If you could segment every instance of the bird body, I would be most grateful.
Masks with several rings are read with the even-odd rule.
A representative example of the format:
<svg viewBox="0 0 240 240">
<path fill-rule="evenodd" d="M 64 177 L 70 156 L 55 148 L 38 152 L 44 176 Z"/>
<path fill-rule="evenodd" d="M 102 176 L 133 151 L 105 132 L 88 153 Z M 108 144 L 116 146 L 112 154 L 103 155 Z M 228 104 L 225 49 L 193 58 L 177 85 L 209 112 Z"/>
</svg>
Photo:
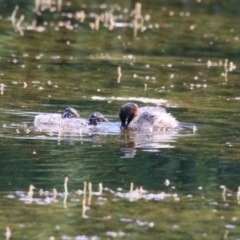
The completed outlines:
<svg viewBox="0 0 240 240">
<path fill-rule="evenodd" d="M 36 116 L 35 115 L 34 124 L 35 126 L 40 128 L 53 127 L 60 127 L 66 129 L 76 129 L 76 130 L 80 129 L 84 126 L 95 126 L 99 124 L 101 122 L 108 122 L 108 121 L 101 113 L 97 112 L 92 113 L 88 119 L 85 119 L 81 118 L 77 111 L 73 108 L 69 107 L 67 108 L 66 108 L 63 114 L 49 113 L 51 114 L 40 114 Z"/>
<path fill-rule="evenodd" d="M 161 130 L 174 129 L 178 128 L 178 121 L 169 113 L 167 113 L 165 108 L 159 107 L 154 107 L 150 106 L 142 107 L 138 108 L 137 104 L 133 103 L 126 103 L 121 107 L 119 115 L 121 122 L 121 128 L 126 128 L 134 130 L 142 131 L 143 130 Z"/>
</svg>

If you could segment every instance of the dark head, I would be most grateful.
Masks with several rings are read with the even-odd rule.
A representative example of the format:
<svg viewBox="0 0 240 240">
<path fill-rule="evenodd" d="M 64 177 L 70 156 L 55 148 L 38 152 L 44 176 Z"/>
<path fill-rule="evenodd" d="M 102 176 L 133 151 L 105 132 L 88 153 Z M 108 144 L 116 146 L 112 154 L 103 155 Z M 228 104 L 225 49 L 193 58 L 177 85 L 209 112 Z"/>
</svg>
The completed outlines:
<svg viewBox="0 0 240 240">
<path fill-rule="evenodd" d="M 122 106 L 119 113 L 119 117 L 121 121 L 121 128 L 127 128 L 129 124 L 133 119 L 135 117 L 138 115 L 138 105 L 134 103 L 130 103 L 132 102 L 128 103 L 127 103 Z"/>
<path fill-rule="evenodd" d="M 108 122 L 108 118 L 107 120 L 102 114 L 98 112 L 94 112 L 93 115 L 92 113 L 88 119 L 89 121 L 89 125 L 95 125 L 95 126 L 99 124 L 101 122 Z"/>
<path fill-rule="evenodd" d="M 67 107 L 62 115 L 62 118 L 79 118 L 80 116 L 77 111 L 78 110 L 73 109 L 75 108 L 68 107 L 68 109 Z"/>
</svg>

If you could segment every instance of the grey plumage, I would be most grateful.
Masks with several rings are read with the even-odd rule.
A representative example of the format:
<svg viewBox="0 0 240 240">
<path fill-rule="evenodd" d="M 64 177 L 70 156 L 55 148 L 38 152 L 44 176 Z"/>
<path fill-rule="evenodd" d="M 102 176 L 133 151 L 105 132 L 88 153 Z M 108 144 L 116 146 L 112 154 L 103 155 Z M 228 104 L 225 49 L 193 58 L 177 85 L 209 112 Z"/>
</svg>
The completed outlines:
<svg viewBox="0 0 240 240">
<path fill-rule="evenodd" d="M 123 105 L 120 111 L 119 115 L 122 122 L 122 127 L 123 127 L 134 130 L 156 130 L 175 129 L 177 128 L 179 123 L 178 122 L 170 113 L 167 113 L 165 108 L 159 107 L 153 107 L 149 106 L 143 107 L 138 108 L 137 104 L 133 103 L 128 103 L 124 105 Z M 128 120 L 129 116 L 132 119 Z M 134 108 L 134 111 L 132 111 L 132 108 Z"/>
</svg>

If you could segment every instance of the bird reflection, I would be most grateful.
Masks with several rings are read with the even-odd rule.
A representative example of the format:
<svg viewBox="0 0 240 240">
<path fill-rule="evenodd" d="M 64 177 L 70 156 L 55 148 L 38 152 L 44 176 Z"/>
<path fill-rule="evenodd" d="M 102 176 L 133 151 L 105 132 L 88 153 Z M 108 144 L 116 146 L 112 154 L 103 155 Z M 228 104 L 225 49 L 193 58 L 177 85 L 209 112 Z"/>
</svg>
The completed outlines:
<svg viewBox="0 0 240 240">
<path fill-rule="evenodd" d="M 134 158 L 137 153 L 137 149 L 142 149 L 142 151 L 157 152 L 158 152 L 160 148 L 174 148 L 174 144 L 176 141 L 177 136 L 177 132 L 176 130 L 172 131 L 168 131 L 164 132 L 165 131 L 155 133 L 151 132 L 151 133 L 146 132 L 140 133 L 126 129 L 123 129 L 120 135 L 120 142 L 119 140 L 120 149 L 124 154 L 125 155 L 121 157 L 123 158 Z"/>
</svg>

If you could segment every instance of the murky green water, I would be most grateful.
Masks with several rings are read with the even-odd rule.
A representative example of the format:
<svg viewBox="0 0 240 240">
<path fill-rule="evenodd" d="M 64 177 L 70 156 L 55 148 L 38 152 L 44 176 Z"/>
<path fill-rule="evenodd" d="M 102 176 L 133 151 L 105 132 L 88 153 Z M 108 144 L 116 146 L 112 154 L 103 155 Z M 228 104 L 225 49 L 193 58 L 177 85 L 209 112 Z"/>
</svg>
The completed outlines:
<svg viewBox="0 0 240 240">
<path fill-rule="evenodd" d="M 62 1 L 61 11 L 57 13 L 55 4 L 38 10 L 38 14 L 34 13 L 35 1 L 0 1 L 0 27 L 1 31 L 0 44 L 0 145 L 2 162 L 0 184 L 0 229 L 3 235 L 8 227 L 6 239 L 110 239 L 114 238 L 139 239 L 239 239 L 239 202 L 237 198 L 237 190 L 240 183 L 240 151 L 239 102 L 240 98 L 239 69 L 239 1 L 219 2 L 194 1 L 190 2 L 172 1 L 142 1 L 141 15 L 137 21 L 139 28 L 134 30 L 135 3 L 127 1 L 116 4 L 110 1 Z M 118 113 L 122 104 L 134 100 L 139 106 L 162 105 L 181 122 L 181 129 L 178 133 L 149 136 L 120 131 Z M 36 114 L 62 112 L 68 105 L 77 109 L 85 119 L 94 111 L 101 111 L 111 122 L 102 125 L 102 134 L 61 134 L 48 130 L 40 131 L 32 125 Z M 100 20 L 99 30 L 95 30 L 98 17 L 107 12 L 113 15 L 106 21 L 106 14 L 102 16 L 104 23 Z M 76 190 L 83 189 L 84 182 L 93 184 L 93 193 L 86 188 L 85 194 Z M 13 24 L 10 17 L 16 5 L 20 5 Z M 64 194 L 64 179 L 68 177 L 68 195 Z M 28 193 L 29 184 L 35 185 L 34 195 Z M 98 192 L 98 183 L 103 183 L 103 192 Z M 22 23 L 17 22 L 22 13 L 25 17 Z M 57 188 L 58 196 L 52 194 L 52 188 Z M 82 23 L 80 11 L 84 11 L 85 18 Z M 223 185 L 228 188 L 222 196 Z M 76 20 L 76 11 L 81 18 Z M 121 77 L 117 71 L 121 66 Z M 130 191 L 130 183 L 135 184 Z M 198 130 L 193 132 L 194 125 Z"/>
</svg>

